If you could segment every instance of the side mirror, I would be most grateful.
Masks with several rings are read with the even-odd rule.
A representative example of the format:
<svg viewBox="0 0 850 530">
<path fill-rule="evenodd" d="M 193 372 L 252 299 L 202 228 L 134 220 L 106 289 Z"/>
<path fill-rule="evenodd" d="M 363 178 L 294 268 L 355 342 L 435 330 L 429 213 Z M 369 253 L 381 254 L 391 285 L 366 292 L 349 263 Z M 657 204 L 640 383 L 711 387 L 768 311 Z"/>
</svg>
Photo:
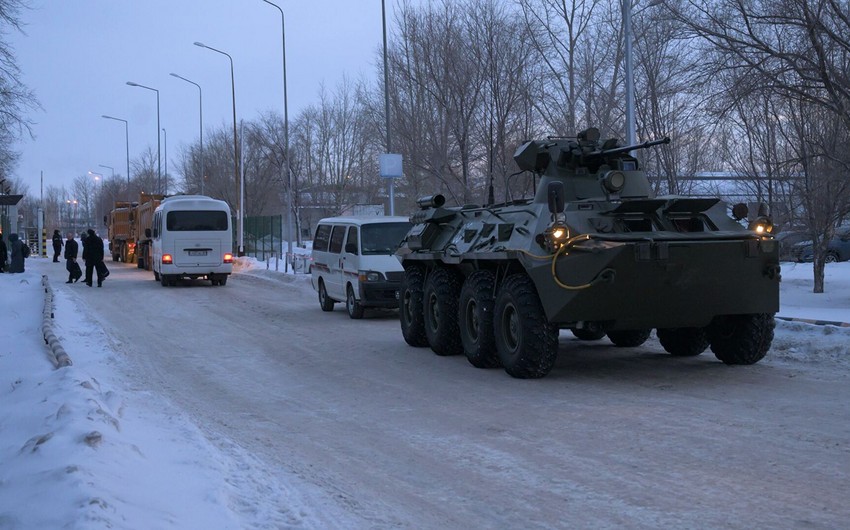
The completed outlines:
<svg viewBox="0 0 850 530">
<path fill-rule="evenodd" d="M 547 190 L 549 212 L 553 214 L 558 214 L 563 212 L 565 207 L 565 191 L 564 184 L 559 181 L 549 182 Z"/>
<path fill-rule="evenodd" d="M 357 245 L 354 243 L 347 243 L 345 246 L 345 251 L 346 253 L 357 254 Z"/>
<path fill-rule="evenodd" d="M 147 238 L 151 238 L 151 230 L 150 228 L 146 228 L 145 231 L 145 237 Z"/>
</svg>

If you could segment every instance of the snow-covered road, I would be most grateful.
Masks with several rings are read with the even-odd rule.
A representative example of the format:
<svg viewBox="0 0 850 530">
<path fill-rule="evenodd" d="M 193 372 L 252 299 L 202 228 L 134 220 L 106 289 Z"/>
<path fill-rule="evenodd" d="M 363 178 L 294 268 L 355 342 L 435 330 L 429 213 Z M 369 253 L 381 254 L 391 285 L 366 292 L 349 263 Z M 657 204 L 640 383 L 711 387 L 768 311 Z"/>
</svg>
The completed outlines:
<svg viewBox="0 0 850 530">
<path fill-rule="evenodd" d="M 606 341 L 583 343 L 562 332 L 559 362 L 547 378 L 532 381 L 512 379 L 500 370 L 477 370 L 462 357 L 444 357 L 405 345 L 394 312 L 368 313 L 363 321 L 350 320 L 341 305 L 332 313 L 322 312 L 307 278 L 256 273 L 234 275 L 225 287 L 210 287 L 208 282 L 163 289 L 148 272 L 115 263 L 104 289 L 64 284 L 61 272 L 50 273 L 54 290 L 66 292 L 106 328 L 115 351 L 125 356 L 139 387 L 164 396 L 183 411 L 225 453 L 235 447 L 260 459 L 270 480 L 291 485 L 298 504 L 312 509 L 298 518 L 309 527 L 436 528 L 709 527 L 839 527 L 850 518 L 847 496 L 850 479 L 850 369 L 844 359 L 826 355 L 817 362 L 800 362 L 795 355 L 812 337 L 796 342 L 793 324 L 781 325 L 770 356 L 753 367 L 727 367 L 708 352 L 696 358 L 671 358 L 653 338 L 640 348 L 620 350 Z"/>
</svg>

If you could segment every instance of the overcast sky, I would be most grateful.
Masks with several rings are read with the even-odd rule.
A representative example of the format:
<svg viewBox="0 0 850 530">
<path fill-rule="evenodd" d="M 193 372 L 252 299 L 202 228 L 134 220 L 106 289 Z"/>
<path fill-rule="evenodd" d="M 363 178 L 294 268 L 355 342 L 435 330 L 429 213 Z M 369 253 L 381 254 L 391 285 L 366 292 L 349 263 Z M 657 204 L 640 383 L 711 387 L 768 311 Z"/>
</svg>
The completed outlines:
<svg viewBox="0 0 850 530">
<path fill-rule="evenodd" d="M 26 35 L 8 34 L 23 72 L 23 81 L 34 90 L 44 110 L 31 113 L 36 139 L 19 144 L 22 156 L 15 174 L 30 186 L 30 196 L 38 197 L 40 173 L 44 173 L 44 184 L 70 187 L 73 179 L 90 171 L 111 175 L 101 164 L 113 167 L 116 173 L 126 177 L 125 124 L 100 117 L 105 114 L 128 120 L 130 159 L 134 159 L 149 146 L 157 150 L 156 92 L 126 85 L 127 80 L 159 90 L 161 127 L 166 129 L 167 145 L 163 145 L 163 166 L 167 152 L 170 173 L 174 174 L 180 148 L 198 140 L 199 131 L 198 88 L 169 75 L 172 71 L 202 86 L 204 128 L 232 126 L 230 63 L 226 56 L 192 45 L 195 40 L 229 53 L 234 60 L 237 119 L 254 120 L 262 111 L 283 111 L 281 32 L 280 11 L 260 0 L 31 0 L 32 10 L 22 12 Z M 382 35 L 381 0 L 274 0 L 286 12 L 287 78 L 290 121 L 306 106 L 316 102 L 321 82 L 332 90 L 345 75 L 353 79 L 379 75 Z M 388 21 L 392 19 L 395 1 L 387 0 Z"/>
</svg>

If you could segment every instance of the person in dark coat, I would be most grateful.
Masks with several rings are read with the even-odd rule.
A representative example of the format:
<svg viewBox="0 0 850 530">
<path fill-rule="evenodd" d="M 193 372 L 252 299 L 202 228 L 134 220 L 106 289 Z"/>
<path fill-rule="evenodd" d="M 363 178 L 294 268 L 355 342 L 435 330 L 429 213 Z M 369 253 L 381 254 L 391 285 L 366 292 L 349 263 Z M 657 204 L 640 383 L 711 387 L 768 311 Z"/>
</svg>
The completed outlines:
<svg viewBox="0 0 850 530">
<path fill-rule="evenodd" d="M 69 273 L 69 279 L 65 283 L 73 283 L 79 280 L 82 275 L 81 267 L 77 263 L 77 259 L 79 252 L 79 246 L 72 233 L 68 233 L 65 248 L 64 257 L 66 260 L 66 268 Z"/>
<path fill-rule="evenodd" d="M 59 262 L 59 258 L 63 245 L 62 237 L 58 229 L 55 229 L 52 238 L 52 242 L 54 253 L 53 262 Z"/>
<path fill-rule="evenodd" d="M 97 286 L 101 287 L 103 281 L 108 274 L 103 262 L 104 256 L 103 241 L 100 237 L 96 235 L 93 229 L 89 229 L 83 243 L 83 257 L 86 266 L 85 279 L 85 283 L 91 287 L 93 282 L 93 271 L 97 269 Z"/>
<path fill-rule="evenodd" d="M 21 273 L 25 272 L 24 265 L 24 254 L 22 248 L 24 244 L 23 242 L 19 240 L 18 235 L 13 233 L 9 235 L 9 243 L 11 258 L 9 269 L 9 273 Z"/>
<path fill-rule="evenodd" d="M 8 249 L 6 244 L 3 239 L 3 235 L 4 234 L 0 233 L 0 273 L 5 272 L 6 265 L 8 258 Z"/>
</svg>

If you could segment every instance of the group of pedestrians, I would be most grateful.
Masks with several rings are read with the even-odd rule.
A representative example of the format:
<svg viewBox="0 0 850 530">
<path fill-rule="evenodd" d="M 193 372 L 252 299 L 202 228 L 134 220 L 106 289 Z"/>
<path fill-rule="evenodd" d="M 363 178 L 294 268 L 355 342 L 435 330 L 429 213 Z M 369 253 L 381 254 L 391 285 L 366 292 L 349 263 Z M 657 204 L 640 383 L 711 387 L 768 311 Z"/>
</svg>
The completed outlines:
<svg viewBox="0 0 850 530">
<path fill-rule="evenodd" d="M 83 249 L 82 258 L 85 263 L 85 278 L 84 283 L 90 287 L 93 286 L 93 277 L 96 273 L 98 287 L 102 287 L 103 282 L 110 273 L 104 262 L 103 240 L 92 229 L 88 230 L 80 235 Z M 79 255 L 79 245 L 75 239 L 73 233 L 68 233 L 66 242 L 64 242 L 65 251 L 63 255 L 66 261 L 66 268 L 69 274 L 69 279 L 64 283 L 74 283 L 84 276 L 77 259 Z M 55 230 L 52 239 L 54 254 L 53 261 L 58 262 L 63 245 L 63 241 L 59 230 Z"/>
<path fill-rule="evenodd" d="M 104 262 L 103 240 L 91 228 L 80 235 L 83 249 L 82 258 L 85 263 L 85 278 L 84 283 L 90 287 L 93 286 L 93 278 L 96 272 L 97 287 L 102 287 L 103 282 L 110 273 Z M 9 235 L 9 245 L 6 244 L 2 233 L 0 233 L 0 272 L 21 273 L 25 272 L 25 260 L 30 254 L 29 247 L 14 233 Z M 63 256 L 66 261 L 66 268 L 69 274 L 69 279 L 64 283 L 74 283 L 84 276 L 82 270 L 77 260 L 79 255 L 79 245 L 72 232 L 67 234 L 67 241 L 63 241 L 59 230 L 54 230 L 52 241 L 54 253 L 53 262 L 59 262 L 59 257 L 62 253 L 63 245 L 65 250 Z"/>
</svg>

